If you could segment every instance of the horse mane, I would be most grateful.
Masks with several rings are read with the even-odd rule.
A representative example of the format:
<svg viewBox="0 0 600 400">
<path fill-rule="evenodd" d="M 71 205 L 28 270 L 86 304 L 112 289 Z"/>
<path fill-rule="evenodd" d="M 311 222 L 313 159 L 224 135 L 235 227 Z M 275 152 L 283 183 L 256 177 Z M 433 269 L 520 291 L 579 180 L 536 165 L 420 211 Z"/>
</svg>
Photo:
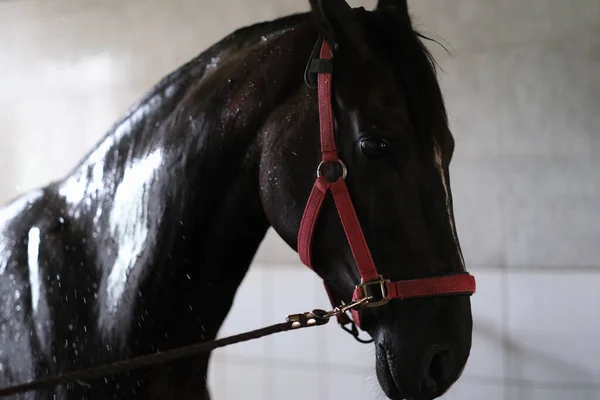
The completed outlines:
<svg viewBox="0 0 600 400">
<path fill-rule="evenodd" d="M 223 62 L 226 57 L 260 44 L 261 38 L 270 38 L 280 35 L 305 23 L 311 22 L 311 12 L 302 12 L 275 19 L 254 24 L 235 30 L 165 76 L 156 83 L 138 100 L 127 109 L 124 113 L 108 130 L 92 149 L 85 154 L 77 165 L 68 173 L 71 175 L 94 159 L 94 155 L 108 141 L 116 142 L 123 131 L 134 131 L 140 129 L 147 122 L 147 117 L 152 117 L 157 120 L 164 120 L 164 115 L 152 113 L 154 102 L 161 97 L 167 97 L 180 102 L 186 94 L 202 83 L 204 79 L 217 71 L 219 67 L 215 68 L 215 60 Z M 383 44 L 385 48 L 384 52 L 390 55 L 390 60 L 399 71 L 407 71 L 406 59 L 414 60 L 419 65 L 412 67 L 409 74 L 403 74 L 411 79 L 403 79 L 409 96 L 414 95 L 418 96 L 418 102 L 407 101 L 408 105 L 415 104 L 411 109 L 411 115 L 415 115 L 421 110 L 439 110 L 442 123 L 447 124 L 447 117 L 444 110 L 442 95 L 436 81 L 438 64 L 429 50 L 420 39 L 436 41 L 407 26 L 398 26 L 397 20 L 384 11 L 365 12 L 361 7 L 358 12 L 368 17 L 362 21 L 367 35 L 375 36 L 375 46 Z M 431 117 L 417 116 L 414 122 L 417 127 L 427 125 L 426 120 Z M 417 128 L 418 131 L 431 131 L 433 130 Z M 418 77 L 418 82 L 414 82 L 413 77 Z M 410 58 L 405 55 L 410 51 Z"/>
<path fill-rule="evenodd" d="M 189 118 L 185 113 L 196 99 L 206 94 L 200 93 L 204 82 L 215 74 L 222 73 L 219 79 L 228 77 L 221 72 L 228 62 L 234 62 L 236 71 L 244 65 L 238 61 L 261 45 L 261 41 L 274 41 L 277 37 L 306 23 L 312 22 L 310 13 L 305 12 L 251 25 L 232 32 L 160 80 L 138 101 L 130 107 L 64 179 L 56 183 L 59 189 L 69 198 L 68 192 L 73 190 L 72 200 L 89 196 L 96 185 L 92 185 L 95 174 L 101 176 L 106 172 L 111 172 L 116 183 L 122 179 L 124 165 L 133 157 L 146 155 L 157 140 L 166 140 L 173 125 L 181 123 L 182 118 Z M 447 117 L 441 92 L 437 82 L 436 62 L 432 54 L 420 39 L 426 37 L 409 26 L 400 25 L 393 15 L 382 11 L 367 12 L 359 8 L 358 13 L 371 46 L 378 49 L 378 56 L 392 65 L 401 82 L 414 129 L 423 138 L 440 131 L 438 126 L 447 124 Z M 215 124 L 224 118 L 210 110 L 204 117 L 204 124 Z M 209 141 L 201 132 L 195 143 L 187 142 L 198 149 Z"/>
</svg>

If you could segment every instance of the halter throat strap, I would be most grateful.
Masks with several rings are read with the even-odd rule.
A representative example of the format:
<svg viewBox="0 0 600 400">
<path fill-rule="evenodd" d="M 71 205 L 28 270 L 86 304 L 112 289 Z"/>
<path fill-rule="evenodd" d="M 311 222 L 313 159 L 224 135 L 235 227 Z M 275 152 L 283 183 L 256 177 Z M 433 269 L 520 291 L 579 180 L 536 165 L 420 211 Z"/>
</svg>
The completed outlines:
<svg viewBox="0 0 600 400">
<path fill-rule="evenodd" d="M 352 298 L 353 302 L 370 296 L 364 307 L 379 307 L 394 299 L 455 295 L 472 295 L 476 289 L 475 278 L 468 273 L 392 282 L 378 273 L 355 210 L 345 181 L 347 173 L 346 166 L 340 158 L 336 146 L 334 132 L 334 119 L 332 105 L 332 65 L 333 55 L 328 42 L 320 38 L 316 45 L 306 70 L 305 79 L 308 85 L 312 87 L 309 73 L 317 74 L 318 102 L 322 159 L 317 169 L 317 177 L 305 207 L 298 234 L 298 251 L 301 261 L 312 269 L 312 241 L 317 220 L 327 194 L 331 193 L 349 245 L 362 281 L 355 287 Z M 329 164 L 339 164 L 341 175 L 335 180 L 330 181 L 323 176 L 323 168 Z M 352 318 L 355 324 L 360 327 L 360 315 L 357 309 L 352 309 Z M 321 46 L 319 59 L 314 57 L 319 42 Z M 331 290 L 325 286 L 332 302 L 336 307 Z M 342 317 L 337 320 L 341 323 L 349 322 Z"/>
</svg>

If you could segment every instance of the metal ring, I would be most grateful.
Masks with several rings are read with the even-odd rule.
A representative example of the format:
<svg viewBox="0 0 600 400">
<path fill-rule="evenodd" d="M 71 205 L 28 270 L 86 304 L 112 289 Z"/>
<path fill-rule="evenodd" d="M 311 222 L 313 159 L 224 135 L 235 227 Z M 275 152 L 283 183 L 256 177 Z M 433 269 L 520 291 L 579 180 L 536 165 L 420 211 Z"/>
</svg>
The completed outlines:
<svg viewBox="0 0 600 400">
<path fill-rule="evenodd" d="M 341 167 L 342 169 L 342 179 L 345 180 L 347 176 L 347 168 L 343 161 L 340 159 L 338 159 L 337 162 Z M 317 169 L 316 174 L 317 178 L 321 177 L 322 175 L 321 170 L 322 166 L 326 163 L 323 161 L 321 161 L 318 166 Z"/>
</svg>

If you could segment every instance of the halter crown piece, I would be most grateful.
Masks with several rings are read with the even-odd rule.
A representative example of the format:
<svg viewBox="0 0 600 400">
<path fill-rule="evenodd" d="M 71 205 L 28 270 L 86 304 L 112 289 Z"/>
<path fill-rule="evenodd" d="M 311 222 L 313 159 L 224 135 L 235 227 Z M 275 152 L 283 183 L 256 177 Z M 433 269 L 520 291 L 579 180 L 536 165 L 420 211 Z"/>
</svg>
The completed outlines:
<svg viewBox="0 0 600 400">
<path fill-rule="evenodd" d="M 306 205 L 301 222 L 298 235 L 298 251 L 301 261 L 312 269 L 311 250 L 313 235 L 318 216 L 328 191 L 332 193 L 336 208 L 361 277 L 361 282 L 356 286 L 352 297 L 352 301 L 370 298 L 361 304 L 365 307 L 378 307 L 384 305 L 393 299 L 399 299 L 453 295 L 472 295 L 476 290 L 475 278 L 468 273 L 392 282 L 378 273 L 362 230 L 345 182 L 347 170 L 337 151 L 334 135 L 334 120 L 332 106 L 332 63 L 333 55 L 330 47 L 326 40 L 322 40 L 319 59 L 313 58 L 314 51 L 306 70 L 317 74 L 318 98 L 322 160 L 317 169 L 317 177 Z M 322 166 L 330 163 L 337 163 L 342 167 L 343 175 L 333 182 L 327 180 L 321 173 Z M 357 308 L 351 310 L 353 322 L 360 328 L 360 315 Z M 325 286 L 333 303 L 331 291 Z M 316 50 L 321 38 L 315 46 Z"/>
</svg>

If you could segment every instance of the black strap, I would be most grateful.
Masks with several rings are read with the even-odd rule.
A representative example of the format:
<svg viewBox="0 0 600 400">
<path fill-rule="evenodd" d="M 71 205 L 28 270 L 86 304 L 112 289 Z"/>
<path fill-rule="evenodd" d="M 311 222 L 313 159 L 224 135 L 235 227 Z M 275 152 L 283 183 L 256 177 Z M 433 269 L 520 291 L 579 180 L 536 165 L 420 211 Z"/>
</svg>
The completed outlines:
<svg viewBox="0 0 600 400">
<path fill-rule="evenodd" d="M 323 38 L 319 36 L 312 50 L 309 58 L 306 65 L 304 75 L 304 80 L 306 85 L 311 89 L 317 90 L 318 75 L 318 71 L 313 70 L 313 61 L 319 61 L 319 53 L 323 39 Z"/>
<path fill-rule="evenodd" d="M 323 73 L 332 73 L 333 65 L 332 61 L 328 59 L 313 59 L 312 61 L 311 59 L 311 64 L 309 69 L 310 73 L 316 74 Z"/>
</svg>

